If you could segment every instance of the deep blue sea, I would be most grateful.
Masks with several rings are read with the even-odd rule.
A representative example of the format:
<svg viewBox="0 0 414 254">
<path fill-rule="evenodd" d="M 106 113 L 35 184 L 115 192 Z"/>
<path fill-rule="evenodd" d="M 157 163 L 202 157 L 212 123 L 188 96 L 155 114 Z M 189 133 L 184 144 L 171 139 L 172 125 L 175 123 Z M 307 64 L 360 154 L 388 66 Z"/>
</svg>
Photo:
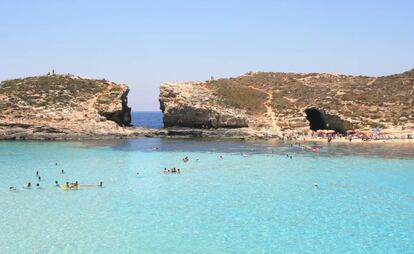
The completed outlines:
<svg viewBox="0 0 414 254">
<path fill-rule="evenodd" d="M 138 111 L 140 112 L 133 112 L 131 113 L 132 119 L 132 123 L 133 125 L 138 127 L 155 128 L 163 128 L 162 113 L 161 111 L 146 111 L 148 112 L 142 111 Z"/>
<path fill-rule="evenodd" d="M 414 253 L 414 160 L 413 145 L 373 144 L 341 144 L 321 145 L 319 154 L 286 145 L 252 144 L 233 141 L 209 141 L 194 139 L 171 139 L 144 138 L 130 140 L 67 142 L 0 141 L 0 253 L 12 254 L 32 253 L 271 253 Z M 103 180 L 103 187 L 82 187 L 78 190 L 63 190 L 53 184 L 56 179 L 60 183 L 77 181 L 81 184 L 96 184 Z M 182 174 L 163 174 L 163 168 L 179 167 Z M 29 180 L 34 186 L 38 182 L 42 188 L 23 189 Z M 10 186 L 18 187 L 16 192 L 9 191 Z M 186 156 L 190 159 L 186 164 L 182 159 Z M 36 178 L 35 171 L 40 173 L 41 179 Z M 293 155 L 291 160 L 286 154 Z"/>
</svg>

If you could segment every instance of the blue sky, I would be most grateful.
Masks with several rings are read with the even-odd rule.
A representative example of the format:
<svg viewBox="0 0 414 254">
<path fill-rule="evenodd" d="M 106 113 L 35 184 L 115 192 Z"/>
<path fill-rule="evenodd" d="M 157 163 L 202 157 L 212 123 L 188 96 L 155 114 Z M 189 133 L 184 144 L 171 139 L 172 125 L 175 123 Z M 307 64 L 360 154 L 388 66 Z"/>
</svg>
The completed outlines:
<svg viewBox="0 0 414 254">
<path fill-rule="evenodd" d="M 414 1 L 351 1 L 286 1 L 234 1 L 230 0 L 190 1 L 149 1 L 61 0 L 57 1 L 7 0 L 0 2 L 1 19 L 0 24 L 0 80 L 43 74 L 54 68 L 58 73 L 69 73 L 96 78 L 104 78 L 128 84 L 131 90 L 128 103 L 136 110 L 159 110 L 158 97 L 159 85 L 162 81 L 205 80 L 211 76 L 218 77 L 236 76 L 249 71 L 318 72 L 331 72 L 361 75 L 383 75 L 402 72 L 414 67 Z"/>
</svg>

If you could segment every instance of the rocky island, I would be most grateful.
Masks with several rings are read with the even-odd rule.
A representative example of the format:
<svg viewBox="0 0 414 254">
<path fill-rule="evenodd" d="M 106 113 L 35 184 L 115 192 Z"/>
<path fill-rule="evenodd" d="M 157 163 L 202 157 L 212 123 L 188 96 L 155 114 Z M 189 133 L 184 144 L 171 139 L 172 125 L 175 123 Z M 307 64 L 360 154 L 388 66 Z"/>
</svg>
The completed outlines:
<svg viewBox="0 0 414 254">
<path fill-rule="evenodd" d="M 170 127 L 177 126 L 191 128 L 226 130 L 235 133 L 251 133 L 265 132 L 268 136 L 279 137 L 289 133 L 304 132 L 311 130 L 333 130 L 337 133 L 345 134 L 351 129 L 366 129 L 379 128 L 393 131 L 414 130 L 414 110 L 413 106 L 414 90 L 414 69 L 400 74 L 378 77 L 342 75 L 323 73 L 294 73 L 250 72 L 238 77 L 199 82 L 165 83 L 160 86 L 160 105 L 164 115 L 164 127 Z"/>
<path fill-rule="evenodd" d="M 83 78 L 72 75 L 49 75 L 2 81 L 0 88 L 0 139 L 75 139 L 131 136 L 145 133 L 127 127 L 131 125 L 131 109 L 127 104 L 128 87 L 123 84 L 119 84 L 102 79 L 102 80 Z"/>
</svg>

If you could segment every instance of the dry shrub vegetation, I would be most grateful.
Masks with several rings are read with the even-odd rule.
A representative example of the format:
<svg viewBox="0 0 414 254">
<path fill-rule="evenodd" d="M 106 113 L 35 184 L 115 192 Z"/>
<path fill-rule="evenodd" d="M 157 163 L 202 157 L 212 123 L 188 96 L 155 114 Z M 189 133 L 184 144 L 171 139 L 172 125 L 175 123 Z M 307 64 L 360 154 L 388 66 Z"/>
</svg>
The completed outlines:
<svg viewBox="0 0 414 254">
<path fill-rule="evenodd" d="M 277 115 L 303 116 L 303 110 L 308 107 L 314 107 L 332 112 L 346 118 L 352 118 L 363 122 L 368 125 L 375 126 L 381 126 L 385 123 L 391 123 L 395 125 L 414 121 L 413 97 L 414 93 L 414 69 L 403 73 L 375 78 L 363 76 L 354 76 L 312 73 L 306 74 L 262 72 L 256 73 L 251 73 L 235 78 L 213 80 L 206 83 L 225 106 L 244 109 L 251 114 L 265 113 L 264 103 L 268 98 L 267 94 L 250 87 L 255 87 L 273 93 L 272 106 Z"/>
</svg>

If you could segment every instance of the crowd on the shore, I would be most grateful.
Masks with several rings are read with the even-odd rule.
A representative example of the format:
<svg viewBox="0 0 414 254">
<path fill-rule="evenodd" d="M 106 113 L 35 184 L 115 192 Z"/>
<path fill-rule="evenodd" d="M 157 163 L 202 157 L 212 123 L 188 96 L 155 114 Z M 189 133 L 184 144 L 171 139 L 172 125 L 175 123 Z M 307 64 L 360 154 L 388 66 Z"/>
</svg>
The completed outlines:
<svg viewBox="0 0 414 254">
<path fill-rule="evenodd" d="M 387 131 L 381 130 L 376 128 L 371 130 L 349 130 L 345 133 L 337 132 L 334 130 L 327 130 L 307 131 L 285 134 L 282 137 L 282 141 L 304 141 L 302 142 L 311 141 L 326 141 L 329 143 L 333 141 L 351 142 L 354 141 L 385 141 L 408 140 L 414 140 L 414 131 L 397 132 Z"/>
</svg>

